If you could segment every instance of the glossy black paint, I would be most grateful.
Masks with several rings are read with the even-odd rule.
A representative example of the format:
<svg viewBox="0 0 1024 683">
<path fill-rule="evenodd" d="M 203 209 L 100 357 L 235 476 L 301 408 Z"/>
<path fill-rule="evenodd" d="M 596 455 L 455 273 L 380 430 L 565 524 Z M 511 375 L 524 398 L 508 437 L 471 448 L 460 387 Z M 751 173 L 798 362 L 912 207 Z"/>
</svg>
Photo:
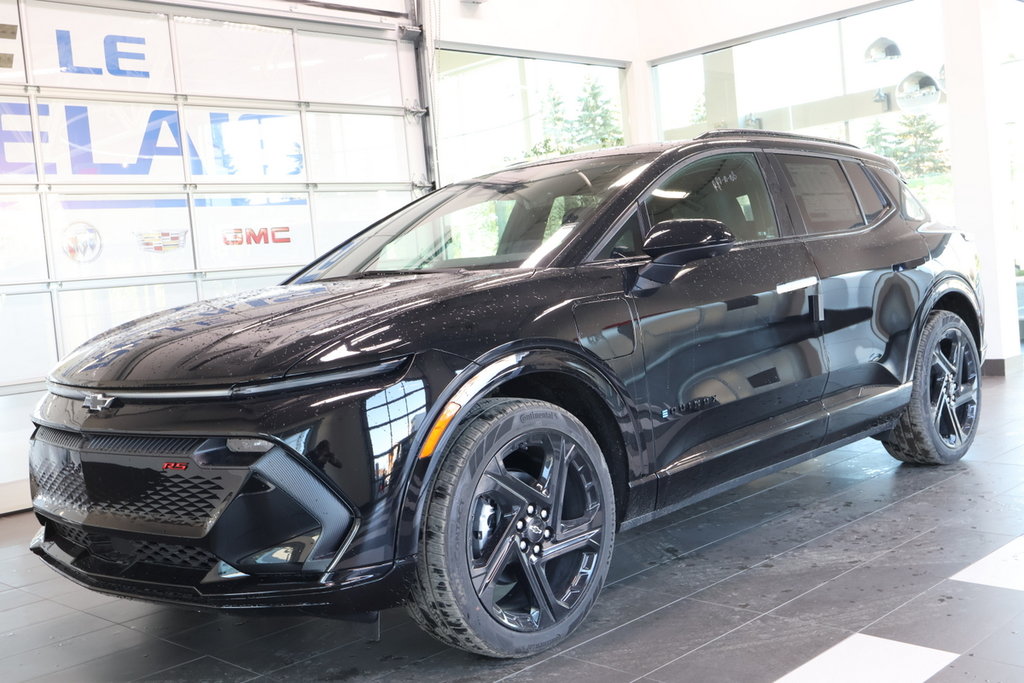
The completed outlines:
<svg viewBox="0 0 1024 683">
<path fill-rule="evenodd" d="M 650 162 L 598 209 L 573 239 L 529 269 L 470 270 L 379 275 L 281 286 L 187 306 L 122 325 L 86 343 L 52 372 L 52 388 L 33 418 L 41 428 L 85 435 L 76 446 L 35 438 L 30 456 L 37 514 L 47 530 L 34 549 L 60 572 L 97 590 L 218 608 L 305 607 L 334 604 L 355 610 L 400 602 L 419 541 L 422 504 L 452 430 L 444 430 L 432 457 L 419 458 L 431 428 L 450 401 L 460 406 L 453 425 L 483 396 L 533 397 L 556 403 L 578 416 L 600 443 L 613 477 L 619 522 L 632 525 L 758 473 L 838 444 L 885 430 L 908 399 L 909 354 L 927 313 L 937 306 L 958 312 L 983 341 L 977 258 L 961 234 L 902 214 L 889 162 L 844 145 L 745 133 L 629 150 Z M 730 244 L 699 260 L 679 258 L 665 282 L 650 279 L 651 255 L 596 260 L 591 256 L 623 222 L 639 215 L 648 235 L 652 229 L 641 202 L 663 178 L 694 160 L 729 152 L 754 153 L 771 196 L 780 232 L 776 239 Z M 244 436 L 267 439 L 274 449 L 229 471 L 236 479 L 205 524 L 190 531 L 147 525 L 131 509 L 97 516 L 118 486 L 131 488 L 140 476 L 166 478 L 159 455 L 123 457 L 100 477 L 86 477 L 80 507 L 45 498 L 44 463 L 63 463 L 75 477 L 99 455 L 88 444 L 103 435 L 192 438 L 204 442 Z M 893 207 L 868 228 L 807 236 L 777 168 L 776 155 L 795 151 L 866 163 Z M 101 548 L 146 542 L 195 547 L 249 575 L 211 578 L 194 567 L 156 570 L 145 563 L 86 551 L 61 536 L 61 523 L 104 539 Z M 296 560 L 261 569 L 245 558 L 313 533 Z M 179 458 L 202 481 L 229 476 L 213 461 L 189 452 Z M 98 390 L 115 398 L 108 410 L 92 411 L 70 393 Z M 215 396 L 195 392 L 247 389 L 281 381 L 272 392 Z M 365 376 L 325 378 L 395 360 Z M 295 464 L 290 473 L 270 466 L 272 453 Z"/>
</svg>

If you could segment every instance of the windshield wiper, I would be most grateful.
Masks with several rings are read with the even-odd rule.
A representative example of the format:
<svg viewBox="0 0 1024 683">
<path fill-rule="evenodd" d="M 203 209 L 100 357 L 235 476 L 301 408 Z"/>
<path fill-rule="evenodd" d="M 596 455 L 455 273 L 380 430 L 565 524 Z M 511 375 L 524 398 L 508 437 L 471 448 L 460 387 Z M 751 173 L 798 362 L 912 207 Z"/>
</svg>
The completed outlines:
<svg viewBox="0 0 1024 683">
<path fill-rule="evenodd" d="M 415 275 L 425 273 L 454 272 L 450 269 L 393 269 L 389 270 L 386 269 L 382 270 L 374 270 L 364 271 L 326 278 L 321 278 L 320 281 L 328 281 L 348 279 L 360 279 L 372 277 L 382 277 L 398 275 Z"/>
</svg>

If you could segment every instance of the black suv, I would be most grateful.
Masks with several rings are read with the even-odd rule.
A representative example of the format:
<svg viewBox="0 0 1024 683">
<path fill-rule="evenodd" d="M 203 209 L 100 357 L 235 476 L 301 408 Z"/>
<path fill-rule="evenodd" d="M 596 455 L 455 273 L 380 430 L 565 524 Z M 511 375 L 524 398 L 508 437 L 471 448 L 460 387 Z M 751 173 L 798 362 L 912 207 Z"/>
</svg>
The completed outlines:
<svg viewBox="0 0 1024 683">
<path fill-rule="evenodd" d="M 54 371 L 37 412 L 30 457 L 35 512 L 43 526 L 31 546 L 52 568 L 83 585 L 112 594 L 206 608 L 366 612 L 405 602 L 420 625 L 448 644 L 494 657 L 528 656 L 561 641 L 585 619 L 604 582 L 616 533 L 722 490 L 869 435 L 908 464 L 947 464 L 961 458 L 974 438 L 978 418 L 983 324 L 976 253 L 964 235 L 930 221 L 891 162 L 842 143 L 760 131 L 716 131 L 687 142 L 611 150 L 522 165 L 436 191 L 380 221 L 306 267 L 280 286 L 177 308 L 121 325 L 85 343 Z"/>
</svg>

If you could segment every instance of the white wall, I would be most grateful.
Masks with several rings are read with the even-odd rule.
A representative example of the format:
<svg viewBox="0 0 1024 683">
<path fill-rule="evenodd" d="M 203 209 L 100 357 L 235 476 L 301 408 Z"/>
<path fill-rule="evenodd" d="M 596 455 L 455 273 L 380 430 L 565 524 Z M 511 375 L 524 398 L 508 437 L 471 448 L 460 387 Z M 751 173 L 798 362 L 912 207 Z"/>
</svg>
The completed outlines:
<svg viewBox="0 0 1024 683">
<path fill-rule="evenodd" d="M 690 52 L 767 32 L 777 32 L 780 27 L 794 26 L 842 14 L 894 4 L 893 0 L 866 2 L 862 0 L 775 0 L 768 2 L 745 0 L 717 0 L 713 3 L 695 0 L 637 0 L 629 4 L 635 7 L 639 17 L 638 60 L 652 61 L 686 52 Z M 501 2 L 514 0 L 495 0 Z"/>
<path fill-rule="evenodd" d="M 536 52 L 626 62 L 635 60 L 639 33 L 637 3 L 620 0 L 487 0 L 478 5 L 458 0 L 427 0 L 427 16 L 422 18 L 433 25 L 436 38 L 443 45 L 466 45 L 489 46 L 516 51 Z"/>
</svg>

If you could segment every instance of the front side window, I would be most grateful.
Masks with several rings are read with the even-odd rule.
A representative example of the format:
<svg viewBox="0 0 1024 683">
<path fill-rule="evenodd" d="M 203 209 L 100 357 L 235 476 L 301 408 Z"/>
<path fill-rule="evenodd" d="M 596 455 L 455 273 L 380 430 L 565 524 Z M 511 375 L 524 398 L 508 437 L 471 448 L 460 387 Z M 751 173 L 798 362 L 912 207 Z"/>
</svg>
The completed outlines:
<svg viewBox="0 0 1024 683">
<path fill-rule="evenodd" d="M 778 157 L 787 181 L 793 193 L 808 233 L 822 233 L 840 231 L 864 226 L 864 219 L 850 185 L 838 161 L 833 159 L 785 154 Z"/>
<path fill-rule="evenodd" d="M 645 202 L 652 225 L 671 219 L 713 219 L 721 222 L 733 233 L 738 243 L 779 237 L 779 230 L 765 182 L 755 156 L 749 153 L 735 153 L 713 156 L 690 164 L 660 183 Z"/>
<path fill-rule="evenodd" d="M 595 259 L 600 260 L 615 258 L 627 258 L 642 255 L 643 236 L 638 213 L 634 211 L 631 215 L 596 254 Z"/>
</svg>

